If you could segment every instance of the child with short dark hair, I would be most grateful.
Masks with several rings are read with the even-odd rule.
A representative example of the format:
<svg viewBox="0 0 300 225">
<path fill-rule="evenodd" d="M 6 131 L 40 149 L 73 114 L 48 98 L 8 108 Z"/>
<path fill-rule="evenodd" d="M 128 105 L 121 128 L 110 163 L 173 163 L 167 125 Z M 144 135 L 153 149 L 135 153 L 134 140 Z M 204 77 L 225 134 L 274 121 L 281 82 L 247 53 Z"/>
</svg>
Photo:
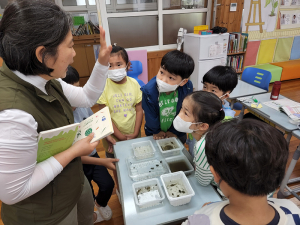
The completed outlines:
<svg viewBox="0 0 300 225">
<path fill-rule="evenodd" d="M 183 224 L 195 225 L 204 223 L 204 219 L 207 224 L 237 224 L 250 225 L 255 224 L 284 225 L 291 225 L 300 224 L 300 210 L 291 200 L 281 199 L 267 198 L 267 194 L 274 190 L 279 186 L 283 179 L 289 152 L 287 143 L 283 136 L 273 127 L 269 125 L 256 120 L 247 119 L 240 121 L 233 119 L 215 125 L 206 135 L 207 143 L 206 141 L 205 151 L 210 168 L 214 176 L 214 179 L 228 200 L 209 204 L 197 211 L 191 216 Z"/>
<path fill-rule="evenodd" d="M 194 151 L 195 155 L 193 160 L 195 167 L 195 176 L 197 180 L 202 186 L 206 186 L 210 184 L 213 180 L 213 175 L 210 170 L 210 166 L 207 161 L 205 151 L 205 140 L 208 129 L 216 123 L 222 121 L 225 115 L 222 106 L 222 102 L 215 94 L 203 91 L 197 91 L 190 94 L 184 99 L 181 110 L 173 122 L 175 129 L 182 132 L 191 133 L 193 137 L 197 142 L 194 147 Z"/>
<path fill-rule="evenodd" d="M 96 222 L 100 222 L 104 220 L 109 220 L 112 216 L 112 212 L 111 208 L 107 204 L 111 197 L 114 187 L 114 182 L 106 167 L 104 167 L 108 164 L 104 162 L 117 162 L 117 159 L 101 159 L 97 152 L 95 148 L 94 150 L 89 156 L 85 156 L 81 157 L 83 168 L 84 173 L 91 187 L 92 193 L 95 201 L 95 205 L 98 210 Z M 94 114 L 90 108 L 73 108 L 74 122 L 78 123 Z M 67 83 L 75 86 L 79 86 L 79 75 L 77 70 L 73 67 L 69 66 L 66 76 L 63 80 Z M 95 196 L 92 184 L 91 182 L 92 180 L 98 185 L 99 189 L 97 196 Z M 114 170 L 116 168 L 109 168 Z"/>
<path fill-rule="evenodd" d="M 203 85 L 203 91 L 206 91 L 211 92 L 217 95 L 223 102 L 223 109 L 225 113 L 225 118 L 234 118 L 235 112 L 234 110 L 231 110 L 230 106 L 227 100 L 225 99 L 229 98 L 230 94 L 234 89 L 237 85 L 238 81 L 238 76 L 234 69 L 232 67 L 226 66 L 215 66 L 205 74 L 202 81 Z"/>
<path fill-rule="evenodd" d="M 147 136 L 153 135 L 153 139 L 161 139 L 171 137 L 177 137 L 184 143 L 186 140 L 186 133 L 180 132 L 173 128 L 172 122 L 181 109 L 183 100 L 187 95 L 193 91 L 193 87 L 191 81 L 188 79 L 194 70 L 194 61 L 190 56 L 177 50 L 168 52 L 162 59 L 161 66 L 157 75 L 149 81 L 146 85 L 141 88 L 143 95 L 142 106 L 145 113 L 145 132 Z"/>
</svg>

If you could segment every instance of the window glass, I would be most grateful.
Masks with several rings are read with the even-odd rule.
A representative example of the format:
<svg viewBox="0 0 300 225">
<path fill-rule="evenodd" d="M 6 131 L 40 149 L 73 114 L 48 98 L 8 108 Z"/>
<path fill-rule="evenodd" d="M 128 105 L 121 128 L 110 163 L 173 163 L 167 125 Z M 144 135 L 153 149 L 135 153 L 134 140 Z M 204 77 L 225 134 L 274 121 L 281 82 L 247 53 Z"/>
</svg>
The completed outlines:
<svg viewBox="0 0 300 225">
<path fill-rule="evenodd" d="M 95 0 L 89 0 L 89 5 L 96 5 L 96 4 Z M 107 0 L 106 3 L 107 5 Z"/>
<path fill-rule="evenodd" d="M 62 0 L 63 7 L 64 6 L 85 6 L 86 4 L 85 0 Z"/>
<path fill-rule="evenodd" d="M 206 19 L 207 13 L 190 13 L 186 14 L 177 14 L 163 15 L 163 44 L 165 45 L 172 44 L 176 44 L 177 42 L 177 37 L 179 28 L 182 28 L 187 29 L 187 33 L 193 33 L 194 26 L 203 25 L 207 24 L 206 23 Z"/>
<path fill-rule="evenodd" d="M 117 43 L 117 45 L 121 46 L 125 48 L 141 47 L 148 46 L 158 45 L 158 23 L 157 16 L 138 16 L 136 17 L 126 17 L 112 18 L 108 18 L 108 22 L 110 31 L 111 42 L 112 44 Z"/>
<path fill-rule="evenodd" d="M 8 0 L 0 0 L 0 5 L 3 10 L 6 6 L 8 2 Z"/>
<path fill-rule="evenodd" d="M 181 9 L 188 9 L 203 8 L 207 7 L 207 0 L 164 0 L 163 3 L 163 8 L 164 10 Z"/>
<path fill-rule="evenodd" d="M 141 1 L 135 0 L 111 0 L 111 2 L 115 1 L 116 3 L 117 4 L 108 5 L 107 3 L 107 11 L 108 13 L 125 12 L 130 12 L 149 11 L 157 11 L 158 9 L 157 0 L 139 0 Z"/>
</svg>

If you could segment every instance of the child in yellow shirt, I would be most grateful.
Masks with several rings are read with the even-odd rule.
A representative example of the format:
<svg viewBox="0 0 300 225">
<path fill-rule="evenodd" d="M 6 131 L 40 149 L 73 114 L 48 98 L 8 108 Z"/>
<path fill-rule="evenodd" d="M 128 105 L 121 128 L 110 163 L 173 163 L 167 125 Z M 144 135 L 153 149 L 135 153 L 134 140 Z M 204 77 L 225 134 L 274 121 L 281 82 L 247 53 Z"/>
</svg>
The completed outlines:
<svg viewBox="0 0 300 225">
<path fill-rule="evenodd" d="M 140 137 L 140 129 L 143 116 L 143 112 L 141 103 L 142 99 L 142 93 L 140 89 L 140 86 L 136 80 L 127 76 L 127 72 L 131 65 L 126 50 L 119 46 L 114 46 L 113 45 L 109 62 L 109 66 L 108 77 L 104 91 L 97 102 L 99 105 L 99 109 L 101 109 L 108 105 L 113 123 L 114 133 L 112 136 L 116 141 L 123 141 Z M 101 140 L 105 149 L 107 158 L 114 158 L 114 156 L 112 144 L 105 139 Z M 117 177 L 114 170 L 115 179 L 118 187 Z"/>
</svg>

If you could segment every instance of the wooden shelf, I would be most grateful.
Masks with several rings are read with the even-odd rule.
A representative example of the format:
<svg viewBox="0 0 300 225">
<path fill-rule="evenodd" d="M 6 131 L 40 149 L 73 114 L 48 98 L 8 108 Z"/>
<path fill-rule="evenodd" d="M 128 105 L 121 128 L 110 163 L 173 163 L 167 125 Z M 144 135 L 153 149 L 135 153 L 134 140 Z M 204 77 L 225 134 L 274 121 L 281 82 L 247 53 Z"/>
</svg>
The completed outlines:
<svg viewBox="0 0 300 225">
<path fill-rule="evenodd" d="M 228 53 L 227 56 L 235 55 L 239 55 L 247 53 L 245 52 L 239 52 L 237 53 Z"/>
<path fill-rule="evenodd" d="M 239 74 L 242 74 L 244 72 L 242 71 L 238 72 L 235 73 Z"/>
</svg>

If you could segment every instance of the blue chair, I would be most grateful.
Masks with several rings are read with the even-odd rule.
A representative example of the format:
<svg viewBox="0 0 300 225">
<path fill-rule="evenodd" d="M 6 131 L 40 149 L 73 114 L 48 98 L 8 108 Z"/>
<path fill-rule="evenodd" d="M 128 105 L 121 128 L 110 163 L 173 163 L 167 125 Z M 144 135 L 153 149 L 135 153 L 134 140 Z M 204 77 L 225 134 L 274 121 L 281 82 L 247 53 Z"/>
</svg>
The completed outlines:
<svg viewBox="0 0 300 225">
<path fill-rule="evenodd" d="M 131 63 L 131 68 L 128 70 L 127 75 L 130 77 L 134 78 L 138 82 L 141 87 L 143 87 L 145 85 L 143 81 L 139 79 L 138 78 L 138 77 L 143 71 L 142 63 L 139 61 L 130 61 Z"/>
<path fill-rule="evenodd" d="M 241 80 L 242 80 L 250 84 L 263 89 L 267 91 L 269 91 L 269 86 L 272 76 L 271 72 L 261 69 L 250 67 L 248 67 L 243 71 Z M 240 103 L 235 103 L 233 107 L 233 108 L 237 110 L 241 110 L 242 108 L 242 104 Z"/>
</svg>

